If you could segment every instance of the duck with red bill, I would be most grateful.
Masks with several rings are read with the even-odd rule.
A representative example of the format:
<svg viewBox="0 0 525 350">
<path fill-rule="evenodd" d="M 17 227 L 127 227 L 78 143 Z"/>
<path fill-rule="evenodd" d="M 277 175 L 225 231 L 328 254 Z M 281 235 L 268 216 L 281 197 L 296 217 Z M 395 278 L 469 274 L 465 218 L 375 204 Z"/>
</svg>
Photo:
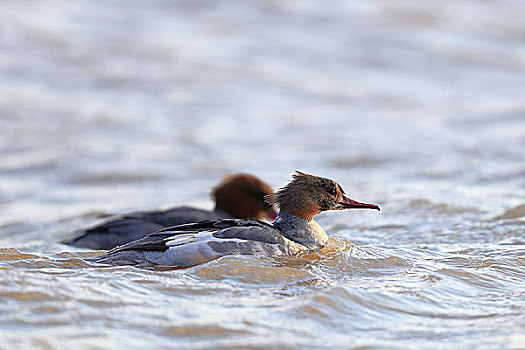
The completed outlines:
<svg viewBox="0 0 525 350">
<path fill-rule="evenodd" d="M 143 238 L 118 247 L 95 259 L 97 263 L 120 265 L 134 265 L 182 267 L 188 267 L 208 262 L 229 255 L 245 255 L 292 256 L 318 250 L 327 244 L 328 236 L 322 227 L 312 219 L 322 211 L 358 208 L 379 210 L 379 206 L 356 201 L 346 197 L 341 186 L 333 180 L 297 171 L 290 182 L 276 192 L 265 197 L 267 205 L 271 209 L 275 204 L 279 209 L 278 217 L 271 224 L 251 219 L 230 219 L 208 220 L 166 228 L 155 232 Z"/>
</svg>

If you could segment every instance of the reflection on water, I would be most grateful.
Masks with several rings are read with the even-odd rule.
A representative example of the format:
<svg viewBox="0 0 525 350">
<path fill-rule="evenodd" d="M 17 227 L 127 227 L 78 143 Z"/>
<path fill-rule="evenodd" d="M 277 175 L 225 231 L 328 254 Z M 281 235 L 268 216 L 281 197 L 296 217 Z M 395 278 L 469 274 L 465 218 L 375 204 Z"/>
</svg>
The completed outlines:
<svg viewBox="0 0 525 350">
<path fill-rule="evenodd" d="M 255 257 L 228 257 L 185 270 L 163 271 L 125 267 L 91 267 L 73 254 L 48 257 L 24 254 L 14 248 L 2 251 L 2 270 L 10 280 L 10 284 L 2 283 L 2 299 L 10 305 L 24 305 L 24 311 L 2 316 L 2 322 L 8 322 L 21 332 L 27 329 L 51 328 L 72 345 L 79 340 L 88 343 L 93 339 L 90 330 L 98 330 L 101 339 L 109 338 L 120 329 L 132 329 L 140 344 L 144 337 L 161 343 L 171 338 L 186 345 L 196 342 L 204 347 L 214 346 L 219 342 L 223 347 L 258 345 L 271 346 L 285 343 L 291 345 L 325 346 L 328 342 L 337 346 L 354 345 L 396 346 L 409 341 L 400 337 L 400 332 L 406 333 L 412 342 L 439 344 L 445 339 L 461 344 L 475 341 L 478 332 L 496 332 L 518 337 L 512 330 L 501 329 L 502 325 L 519 324 L 523 318 L 522 307 L 525 258 L 523 251 L 510 258 L 482 258 L 478 255 L 450 251 L 437 253 L 422 249 L 358 247 L 345 239 L 333 237 L 322 251 L 301 257 L 275 260 Z M 498 345 L 503 339 L 483 340 L 484 345 Z M 76 333 L 68 327 L 81 326 Z M 274 337 L 276 331 L 283 337 Z M 100 324 L 108 325 L 100 330 Z"/>
<path fill-rule="evenodd" d="M 525 341 L 525 228 L 525 63 L 521 1 L 478 2 L 360 1 L 301 2 L 253 1 L 238 2 L 172 1 L 74 1 L 48 0 L 26 6 L 25 2 L 5 2 L 0 9 L 0 248 L 1 344 L 6 347 L 49 348 L 282 348 L 522 348 Z M 98 266 L 82 259 L 99 253 L 57 244 L 77 228 L 90 225 L 108 214 L 187 203 L 210 208 L 209 190 L 226 172 L 253 172 L 276 187 L 285 183 L 295 168 L 336 179 L 352 197 L 382 205 L 380 214 L 363 211 L 324 213 L 317 220 L 333 236 L 321 251 L 293 258 L 228 257 L 185 270 L 164 270 Z"/>
</svg>

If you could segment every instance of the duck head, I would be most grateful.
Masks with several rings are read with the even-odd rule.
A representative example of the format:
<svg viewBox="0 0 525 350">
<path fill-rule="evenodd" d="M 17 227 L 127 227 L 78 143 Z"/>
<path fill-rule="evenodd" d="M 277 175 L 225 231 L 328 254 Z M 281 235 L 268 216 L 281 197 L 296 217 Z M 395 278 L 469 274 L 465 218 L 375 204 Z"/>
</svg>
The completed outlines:
<svg viewBox="0 0 525 350">
<path fill-rule="evenodd" d="M 215 208 L 223 211 L 235 218 L 249 218 L 266 219 L 264 218 L 274 219 L 277 215 L 272 204 L 267 203 L 264 198 L 273 193 L 271 187 L 256 177 L 248 174 L 233 174 L 225 177 L 223 181 L 212 190 L 211 195 L 216 204 Z"/>
<path fill-rule="evenodd" d="M 275 193 L 266 197 L 267 202 L 272 205 L 277 205 L 279 209 L 288 213 L 309 221 L 316 215 L 323 211 L 332 210 L 354 209 L 359 208 L 380 210 L 379 205 L 364 203 L 348 198 L 340 185 L 331 179 L 316 176 L 297 171 L 291 181 Z"/>
</svg>

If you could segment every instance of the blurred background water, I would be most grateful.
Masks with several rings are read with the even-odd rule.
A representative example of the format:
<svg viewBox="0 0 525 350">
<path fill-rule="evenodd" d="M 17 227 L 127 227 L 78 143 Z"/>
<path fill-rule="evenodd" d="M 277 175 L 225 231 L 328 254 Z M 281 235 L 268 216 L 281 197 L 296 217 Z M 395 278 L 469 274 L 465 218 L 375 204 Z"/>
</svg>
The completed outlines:
<svg viewBox="0 0 525 350">
<path fill-rule="evenodd" d="M 2 348 L 203 348 L 433 348 L 525 348 L 525 47 L 525 5 L 521 0 L 483 1 L 200 1 L 40 1 L 3 1 L 0 10 L 0 242 L 0 343 Z M 332 237 L 326 249 L 306 257 L 275 261 L 249 257 L 229 257 L 183 271 L 153 271 L 131 267 L 95 268 L 80 259 L 89 252 L 57 243 L 76 229 L 98 222 L 100 214 L 190 204 L 211 209 L 210 190 L 227 173 L 245 171 L 259 176 L 276 188 L 285 184 L 295 169 L 334 178 L 356 199 L 380 204 L 382 212 L 353 211 L 321 214 L 316 219 Z"/>
</svg>

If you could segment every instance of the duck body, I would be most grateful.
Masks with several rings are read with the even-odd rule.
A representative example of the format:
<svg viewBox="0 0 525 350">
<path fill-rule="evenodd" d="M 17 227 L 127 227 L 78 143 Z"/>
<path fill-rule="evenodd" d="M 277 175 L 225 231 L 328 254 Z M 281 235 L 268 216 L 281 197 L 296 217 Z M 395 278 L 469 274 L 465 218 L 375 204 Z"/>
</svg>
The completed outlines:
<svg viewBox="0 0 525 350">
<path fill-rule="evenodd" d="M 78 231 L 77 232 L 78 236 L 70 240 L 63 243 L 83 248 L 94 249 L 110 249 L 141 238 L 149 234 L 167 227 L 206 220 L 213 220 L 230 217 L 226 213 L 219 211 L 210 211 L 186 206 L 183 206 L 161 211 L 153 211 L 135 212 L 128 214 L 113 217 L 100 224 Z"/>
<path fill-rule="evenodd" d="M 211 220 L 165 228 L 136 241 L 114 248 L 106 254 L 93 259 L 95 262 L 114 265 L 132 265 L 188 267 L 204 263 L 228 255 L 268 255 L 272 256 L 295 255 L 305 252 L 314 251 L 323 247 L 329 239 L 326 232 L 313 220 L 313 216 L 323 210 L 323 204 L 327 210 L 335 210 L 353 208 L 361 208 L 380 209 L 377 205 L 362 203 L 349 199 L 333 180 L 318 177 L 298 172 L 293 181 L 274 195 L 266 198 L 270 204 L 278 203 L 280 209 L 279 214 L 272 224 L 252 219 L 229 219 Z M 301 207 L 296 200 L 289 200 L 288 196 L 302 196 L 306 196 L 300 202 L 305 204 Z M 329 186 L 328 194 L 324 187 Z M 294 208 L 288 206 L 297 204 Z"/>
<path fill-rule="evenodd" d="M 272 189 L 262 181 L 254 176 L 245 174 L 228 175 L 221 183 L 212 189 L 212 197 L 215 201 L 216 205 L 214 210 L 207 210 L 186 206 L 182 206 L 160 211 L 139 211 L 113 217 L 99 224 L 75 232 L 75 237 L 61 242 L 78 247 L 92 249 L 110 249 L 144 237 L 149 234 L 167 227 L 206 220 L 215 220 L 227 218 L 275 218 L 276 214 L 272 205 L 265 202 L 264 196 L 274 193 Z"/>
<path fill-rule="evenodd" d="M 113 249 L 105 255 L 96 258 L 96 262 L 114 265 L 126 265 L 167 266 L 188 267 L 200 264 L 228 255 L 271 255 L 276 256 L 297 254 L 302 251 L 309 250 L 305 246 L 286 237 L 273 225 L 254 219 L 223 219 L 205 221 L 172 227 L 158 231 L 138 240 Z"/>
</svg>

